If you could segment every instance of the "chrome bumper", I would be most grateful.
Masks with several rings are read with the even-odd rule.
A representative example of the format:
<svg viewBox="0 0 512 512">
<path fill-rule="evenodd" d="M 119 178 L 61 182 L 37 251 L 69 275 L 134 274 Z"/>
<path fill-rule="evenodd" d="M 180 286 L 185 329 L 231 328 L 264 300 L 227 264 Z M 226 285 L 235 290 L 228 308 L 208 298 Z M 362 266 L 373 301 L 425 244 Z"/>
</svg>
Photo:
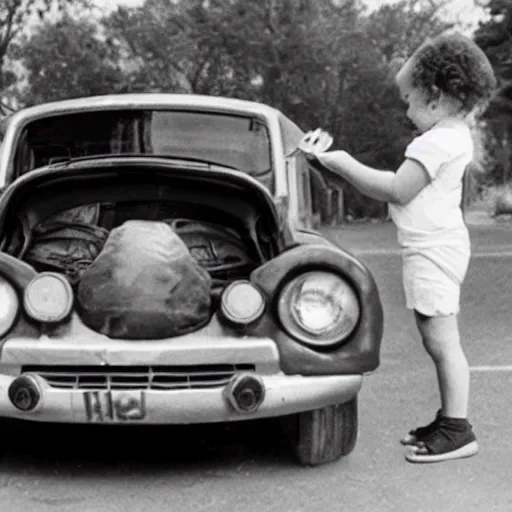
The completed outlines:
<svg viewBox="0 0 512 512">
<path fill-rule="evenodd" d="M 88 329 L 76 320 L 69 332 L 54 336 L 42 335 L 35 339 L 13 336 L 4 342 L 0 355 L 0 417 L 9 417 L 35 421 L 73 423 L 114 423 L 175 424 L 225 422 L 285 415 L 349 401 L 357 394 L 362 384 L 362 375 L 313 376 L 286 375 L 281 372 L 279 352 L 273 339 L 263 338 L 226 336 L 215 321 L 201 331 L 169 340 L 147 340 L 140 342 L 110 339 Z M 187 387 L 160 389 L 151 385 L 152 380 L 120 389 L 113 378 L 106 378 L 101 389 L 77 378 L 75 383 L 64 388 L 46 372 L 45 368 L 75 367 L 77 372 L 81 369 L 98 368 L 106 374 L 112 373 L 116 367 L 128 371 L 135 367 L 200 367 L 204 365 L 231 365 L 235 372 L 226 379 L 208 385 L 194 384 L 189 377 Z M 240 375 L 239 368 L 250 368 L 250 373 L 260 379 L 264 388 L 264 399 L 254 412 L 238 412 L 229 395 L 233 378 Z M 9 387 L 15 378 L 26 372 L 33 373 L 41 392 L 41 401 L 33 411 L 23 412 L 15 407 L 8 396 Z"/>
<path fill-rule="evenodd" d="M 268 376 L 260 375 L 265 388 L 265 397 L 257 412 L 237 412 L 229 402 L 226 392 L 227 386 L 213 389 L 193 389 L 160 391 L 154 390 L 114 390 L 60 389 L 53 388 L 42 378 L 36 375 L 42 397 L 39 405 L 33 411 L 23 412 L 17 409 L 11 402 L 8 395 L 9 386 L 15 377 L 6 375 L 0 375 L 0 416 L 42 422 L 126 424 L 181 424 L 237 421 L 285 415 L 345 402 L 353 398 L 362 386 L 362 375 L 307 377 L 281 375 Z"/>
</svg>

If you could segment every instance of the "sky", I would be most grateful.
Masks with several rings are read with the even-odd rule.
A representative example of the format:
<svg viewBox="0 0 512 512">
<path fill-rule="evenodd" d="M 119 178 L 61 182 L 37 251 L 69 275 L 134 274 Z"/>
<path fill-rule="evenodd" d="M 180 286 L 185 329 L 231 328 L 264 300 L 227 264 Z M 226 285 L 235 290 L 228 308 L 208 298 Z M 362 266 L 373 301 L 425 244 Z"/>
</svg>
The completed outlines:
<svg viewBox="0 0 512 512">
<path fill-rule="evenodd" d="M 445 10 L 447 17 L 451 18 L 455 21 L 461 20 L 463 23 L 467 23 L 473 25 L 477 25 L 478 21 L 486 19 L 486 14 L 483 8 L 477 6 L 475 0 L 452 0 L 449 6 Z M 384 3 L 394 3 L 399 0 L 363 0 L 369 7 L 373 9 L 377 8 Z"/>
</svg>

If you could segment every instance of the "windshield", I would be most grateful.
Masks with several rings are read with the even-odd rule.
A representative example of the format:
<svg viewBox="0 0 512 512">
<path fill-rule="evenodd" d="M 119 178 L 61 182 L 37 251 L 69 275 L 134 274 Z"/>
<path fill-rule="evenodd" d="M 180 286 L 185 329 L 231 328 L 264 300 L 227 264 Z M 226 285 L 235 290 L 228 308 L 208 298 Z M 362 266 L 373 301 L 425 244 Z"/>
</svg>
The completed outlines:
<svg viewBox="0 0 512 512">
<path fill-rule="evenodd" d="M 79 157 L 103 155 L 148 154 L 159 156 L 193 158 L 235 168 L 258 178 L 268 186 L 268 179 L 272 166 L 268 130 L 262 122 L 250 117 L 189 111 L 139 110 L 121 111 L 117 110 L 59 115 L 35 121 L 28 125 L 21 137 L 16 166 L 18 175 L 40 166 Z"/>
</svg>

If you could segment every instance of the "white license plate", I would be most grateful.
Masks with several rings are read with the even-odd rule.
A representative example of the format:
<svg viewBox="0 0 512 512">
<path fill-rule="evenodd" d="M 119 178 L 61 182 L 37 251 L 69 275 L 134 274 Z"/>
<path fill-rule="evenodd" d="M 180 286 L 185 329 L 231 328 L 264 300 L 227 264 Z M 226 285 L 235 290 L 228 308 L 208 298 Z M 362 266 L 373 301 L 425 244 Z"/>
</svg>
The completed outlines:
<svg viewBox="0 0 512 512">
<path fill-rule="evenodd" d="M 143 420 L 146 416 L 146 407 L 145 392 L 141 390 L 135 391 L 131 390 L 129 391 L 85 391 L 83 394 L 85 413 L 87 421 L 96 423 L 113 422 L 124 422 L 134 420 Z"/>
</svg>

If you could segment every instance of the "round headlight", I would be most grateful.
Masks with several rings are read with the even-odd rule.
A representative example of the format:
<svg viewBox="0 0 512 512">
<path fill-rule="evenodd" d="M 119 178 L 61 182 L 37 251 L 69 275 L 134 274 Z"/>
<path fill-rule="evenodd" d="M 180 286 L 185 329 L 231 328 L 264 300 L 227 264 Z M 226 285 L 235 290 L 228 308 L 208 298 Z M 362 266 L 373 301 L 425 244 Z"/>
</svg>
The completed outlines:
<svg viewBox="0 0 512 512">
<path fill-rule="evenodd" d="M 278 302 L 278 314 L 284 328 L 289 334 L 306 344 L 316 347 L 329 346 L 344 340 L 354 329 L 359 319 L 360 313 L 359 303 L 356 294 L 350 284 L 336 274 L 324 271 L 312 271 L 303 274 L 287 283 L 281 292 Z"/>
<path fill-rule="evenodd" d="M 48 322 L 56 322 L 62 320 L 70 313 L 73 301 L 73 292 L 71 286 L 66 278 L 59 274 L 51 272 L 43 272 L 34 277 L 25 289 L 24 298 L 24 306 L 27 314 L 37 321 Z"/>
<path fill-rule="evenodd" d="M 265 302 L 261 292 L 248 281 L 243 281 L 235 281 L 228 286 L 223 293 L 221 300 L 221 310 L 225 317 L 230 321 L 238 324 L 247 325 L 260 317 L 263 313 L 265 306 Z"/>
<path fill-rule="evenodd" d="M 6 334 L 12 326 L 16 318 L 19 308 L 19 302 L 17 293 L 11 284 L 7 281 L 0 277 L 0 337 Z"/>
</svg>

